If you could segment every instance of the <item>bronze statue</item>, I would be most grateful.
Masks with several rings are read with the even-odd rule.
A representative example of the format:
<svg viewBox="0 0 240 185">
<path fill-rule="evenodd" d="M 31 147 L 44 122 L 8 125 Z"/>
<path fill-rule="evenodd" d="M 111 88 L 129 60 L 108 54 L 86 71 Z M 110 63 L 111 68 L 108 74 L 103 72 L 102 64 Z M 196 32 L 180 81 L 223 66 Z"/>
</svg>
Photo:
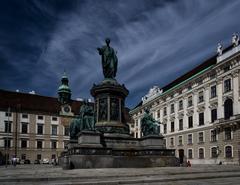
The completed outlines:
<svg viewBox="0 0 240 185">
<path fill-rule="evenodd" d="M 71 122 L 70 127 L 70 138 L 71 140 L 75 140 L 79 139 L 77 137 L 78 133 L 84 130 L 89 131 L 94 131 L 95 129 L 95 120 L 93 108 L 92 106 L 88 105 L 86 101 L 83 102 L 85 103 L 81 106 L 80 111 L 80 115 Z"/>
<path fill-rule="evenodd" d="M 157 121 L 153 118 L 151 114 L 149 114 L 149 110 L 147 109 L 145 109 L 145 113 L 142 119 L 141 120 L 141 131 L 143 136 L 154 135 L 160 135 L 160 125 L 159 127 L 160 122 Z"/>
<path fill-rule="evenodd" d="M 107 38 L 105 41 L 106 41 L 106 45 L 101 48 L 97 48 L 98 52 L 99 50 L 99 55 L 103 56 L 102 57 L 102 63 L 103 73 L 105 78 L 109 78 L 114 79 L 116 76 L 117 71 L 118 59 L 114 50 L 109 44 L 110 44 L 110 39 Z"/>
</svg>

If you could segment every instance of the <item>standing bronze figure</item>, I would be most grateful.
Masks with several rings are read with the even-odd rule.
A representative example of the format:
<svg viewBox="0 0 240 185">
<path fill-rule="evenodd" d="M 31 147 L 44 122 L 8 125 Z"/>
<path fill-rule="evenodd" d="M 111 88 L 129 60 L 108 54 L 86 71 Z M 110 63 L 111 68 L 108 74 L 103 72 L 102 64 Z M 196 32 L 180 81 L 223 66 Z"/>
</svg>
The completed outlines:
<svg viewBox="0 0 240 185">
<path fill-rule="evenodd" d="M 98 52 L 99 50 L 99 55 L 103 56 L 102 57 L 102 63 L 103 73 L 105 78 L 109 78 L 114 79 L 116 76 L 117 71 L 118 59 L 114 50 L 109 44 L 110 44 L 110 39 L 107 38 L 105 41 L 106 41 L 106 45 L 101 48 L 97 48 Z"/>
</svg>

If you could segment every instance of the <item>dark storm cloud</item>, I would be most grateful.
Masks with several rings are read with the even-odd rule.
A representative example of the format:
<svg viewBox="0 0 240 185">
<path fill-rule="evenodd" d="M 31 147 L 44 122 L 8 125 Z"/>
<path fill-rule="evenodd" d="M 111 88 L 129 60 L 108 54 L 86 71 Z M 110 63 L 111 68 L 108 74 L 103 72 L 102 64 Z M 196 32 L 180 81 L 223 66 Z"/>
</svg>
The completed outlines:
<svg viewBox="0 0 240 185">
<path fill-rule="evenodd" d="M 232 0 L 228 1 L 220 0 L 190 0 L 182 1 L 136 0 L 101 1 L 93 0 L 83 1 L 77 0 L 11 1 L 0 1 L 0 88 L 13 90 L 18 89 L 25 92 L 34 90 L 39 94 L 55 96 L 61 76 L 65 68 L 69 77 L 70 83 L 74 98 L 80 97 L 85 98 L 90 98 L 89 90 L 93 83 L 97 83 L 103 79 L 99 56 L 95 48 L 102 46 L 106 37 L 111 37 L 111 46 L 116 49 L 119 60 L 119 67 L 117 77 L 118 81 L 124 84 L 131 91 L 126 103 L 130 106 L 136 105 L 152 85 L 163 86 L 175 79 L 215 53 L 217 42 L 222 41 L 225 46 L 229 44 L 232 33 L 240 30 L 240 22 L 238 22 L 240 2 Z"/>
</svg>

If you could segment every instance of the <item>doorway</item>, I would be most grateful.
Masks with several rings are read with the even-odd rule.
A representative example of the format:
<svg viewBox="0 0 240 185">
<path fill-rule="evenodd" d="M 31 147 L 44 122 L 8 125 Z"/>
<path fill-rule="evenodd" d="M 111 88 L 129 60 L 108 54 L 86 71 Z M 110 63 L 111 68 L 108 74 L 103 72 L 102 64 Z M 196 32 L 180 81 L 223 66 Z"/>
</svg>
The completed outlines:
<svg viewBox="0 0 240 185">
<path fill-rule="evenodd" d="M 179 149 L 179 158 L 180 164 L 183 164 L 184 158 L 184 150 L 183 149 Z"/>
</svg>

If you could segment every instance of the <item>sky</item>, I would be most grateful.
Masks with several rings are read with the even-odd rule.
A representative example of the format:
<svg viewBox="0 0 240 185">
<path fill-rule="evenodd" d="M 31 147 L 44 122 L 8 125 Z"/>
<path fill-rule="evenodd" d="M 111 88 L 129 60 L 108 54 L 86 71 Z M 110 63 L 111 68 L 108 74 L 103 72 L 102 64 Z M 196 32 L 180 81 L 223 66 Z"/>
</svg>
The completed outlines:
<svg viewBox="0 0 240 185">
<path fill-rule="evenodd" d="M 231 37 L 234 32 L 240 33 L 240 0 L 234 0 L 105 0 L 0 0 L 0 89 L 24 92 L 34 91 L 40 95 L 56 97 L 61 78 L 65 69 L 69 79 L 69 84 L 72 91 L 72 99 L 81 98 L 91 98 L 90 90 L 94 83 L 99 84 L 103 79 L 101 64 L 101 59 L 96 48 L 105 45 L 105 38 L 111 38 L 110 46 L 117 50 L 118 64 L 117 81 L 124 85 L 129 89 L 130 93 L 126 100 L 126 106 L 132 108 L 140 102 L 142 97 L 146 94 L 150 88 L 156 85 L 161 88 L 206 60 L 216 53 L 217 42 L 221 42 L 224 48 L 231 44 Z"/>
</svg>

